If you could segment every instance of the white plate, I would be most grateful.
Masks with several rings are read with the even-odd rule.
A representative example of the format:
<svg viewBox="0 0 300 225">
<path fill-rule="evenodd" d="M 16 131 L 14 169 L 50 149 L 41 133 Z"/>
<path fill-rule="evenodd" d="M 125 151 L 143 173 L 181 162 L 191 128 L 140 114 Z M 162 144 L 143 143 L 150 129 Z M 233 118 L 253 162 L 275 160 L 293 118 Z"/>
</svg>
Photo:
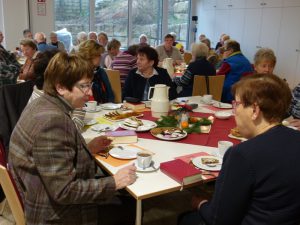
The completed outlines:
<svg viewBox="0 0 300 225">
<path fill-rule="evenodd" d="M 232 104 L 219 102 L 215 102 L 214 104 L 213 102 L 213 106 L 217 108 L 226 109 L 231 109 L 232 108 Z"/>
<path fill-rule="evenodd" d="M 123 121 L 119 124 L 119 128 L 120 127 L 127 130 L 133 130 L 138 132 L 142 132 L 147 131 L 151 129 L 156 127 L 158 125 L 154 122 L 149 120 L 140 120 L 144 123 L 143 124 L 142 126 L 138 126 L 137 128 L 128 126 L 125 124 L 125 121 Z"/>
<path fill-rule="evenodd" d="M 232 115 L 232 113 L 228 111 L 218 111 L 214 113 L 215 117 L 219 119 L 229 119 Z"/>
<path fill-rule="evenodd" d="M 202 99 L 201 98 L 200 103 L 201 103 L 205 105 L 211 105 L 216 101 L 212 100 L 209 102 L 202 101 L 204 100 Z"/>
<path fill-rule="evenodd" d="M 210 171 L 220 171 L 222 166 L 222 159 L 220 157 L 210 156 L 200 156 L 192 159 L 192 163 L 197 167 L 201 169 L 207 170 Z M 203 158 L 211 158 L 219 160 L 219 163 L 217 165 L 213 166 L 208 166 L 202 163 L 201 159 Z"/>
<path fill-rule="evenodd" d="M 121 108 L 121 104 L 107 103 L 103 104 L 101 106 L 102 109 L 107 110 L 115 110 Z"/>
<path fill-rule="evenodd" d="M 136 171 L 139 172 L 152 172 L 157 171 L 160 167 L 160 163 L 156 162 L 152 160 L 151 164 L 152 163 L 154 167 L 154 168 L 150 166 L 150 167 L 144 169 L 138 166 L 137 160 L 136 162 L 135 160 L 135 165 L 137 169 Z"/>
<path fill-rule="evenodd" d="M 101 111 L 101 106 L 96 106 L 96 110 L 88 110 L 87 107 L 83 107 L 82 109 L 87 112 L 92 113 L 98 112 Z"/>
<path fill-rule="evenodd" d="M 182 136 L 176 137 L 171 137 L 164 135 L 160 134 L 156 134 L 156 135 L 151 132 L 152 135 L 157 138 L 163 140 L 171 141 L 180 140 L 186 137 L 187 136 L 187 132 L 183 130 L 183 132 Z"/>
<path fill-rule="evenodd" d="M 110 131 L 114 129 L 113 128 L 111 125 L 105 124 L 96 124 L 95 126 L 94 124 L 91 128 L 93 131 L 100 132 Z"/>
<path fill-rule="evenodd" d="M 93 119 L 89 120 L 86 120 L 84 121 L 85 125 L 89 125 L 87 126 L 93 125 L 97 123 L 97 121 Z"/>
<path fill-rule="evenodd" d="M 228 137 L 239 140 L 243 142 L 247 140 L 246 138 L 242 137 L 237 137 L 231 134 L 229 134 Z"/>
<path fill-rule="evenodd" d="M 110 155 L 115 158 L 122 159 L 135 159 L 137 157 L 137 153 L 142 150 L 141 149 L 131 146 L 123 146 L 122 149 L 117 147 L 112 148 L 109 152 Z"/>
</svg>

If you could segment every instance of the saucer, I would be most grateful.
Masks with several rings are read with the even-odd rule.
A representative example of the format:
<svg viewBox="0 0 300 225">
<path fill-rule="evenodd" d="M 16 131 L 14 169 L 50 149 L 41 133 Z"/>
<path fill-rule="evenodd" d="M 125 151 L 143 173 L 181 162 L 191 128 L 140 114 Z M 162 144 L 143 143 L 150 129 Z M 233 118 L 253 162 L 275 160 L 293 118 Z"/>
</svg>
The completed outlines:
<svg viewBox="0 0 300 225">
<path fill-rule="evenodd" d="M 152 160 L 151 163 L 152 165 L 153 163 L 153 167 L 150 166 L 150 167 L 144 169 L 138 166 L 137 160 L 136 162 L 135 160 L 135 165 L 137 169 L 136 171 L 139 172 L 153 172 L 158 170 L 160 166 L 160 163 L 156 162 Z"/>
<path fill-rule="evenodd" d="M 229 119 L 232 115 L 233 114 L 229 111 L 218 111 L 214 113 L 215 117 L 219 119 Z"/>
<path fill-rule="evenodd" d="M 113 128 L 111 125 L 103 124 L 95 124 L 97 125 L 93 125 L 91 128 L 93 131 L 100 132 L 110 131 L 114 129 Z"/>
<path fill-rule="evenodd" d="M 101 107 L 102 106 L 96 106 L 96 109 L 95 110 L 91 110 L 86 107 L 83 107 L 81 108 L 87 112 L 91 113 L 98 112 L 102 110 Z"/>
<path fill-rule="evenodd" d="M 94 119 L 90 119 L 92 120 L 86 120 L 84 121 L 85 125 L 89 125 L 88 126 L 96 124 L 98 122 Z"/>
</svg>

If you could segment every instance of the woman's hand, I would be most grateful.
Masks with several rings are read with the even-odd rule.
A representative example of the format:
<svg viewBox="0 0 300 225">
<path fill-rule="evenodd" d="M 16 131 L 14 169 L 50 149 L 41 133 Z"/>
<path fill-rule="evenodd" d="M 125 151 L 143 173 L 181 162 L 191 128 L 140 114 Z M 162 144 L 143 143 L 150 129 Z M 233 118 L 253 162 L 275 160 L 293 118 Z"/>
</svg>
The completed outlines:
<svg viewBox="0 0 300 225">
<path fill-rule="evenodd" d="M 105 136 L 101 136 L 97 137 L 92 140 L 88 143 L 88 147 L 91 153 L 94 154 L 95 154 L 101 151 L 105 150 L 105 148 L 106 148 L 111 144 L 112 140 L 109 139 Z"/>
<path fill-rule="evenodd" d="M 300 131 L 300 119 L 292 119 L 288 121 L 290 126 L 296 127 L 298 131 L 299 129 Z"/>
<path fill-rule="evenodd" d="M 117 190 L 121 189 L 135 182 L 137 178 L 136 173 L 136 168 L 134 165 L 130 165 L 121 169 L 113 176 L 115 181 L 116 187 Z"/>
</svg>

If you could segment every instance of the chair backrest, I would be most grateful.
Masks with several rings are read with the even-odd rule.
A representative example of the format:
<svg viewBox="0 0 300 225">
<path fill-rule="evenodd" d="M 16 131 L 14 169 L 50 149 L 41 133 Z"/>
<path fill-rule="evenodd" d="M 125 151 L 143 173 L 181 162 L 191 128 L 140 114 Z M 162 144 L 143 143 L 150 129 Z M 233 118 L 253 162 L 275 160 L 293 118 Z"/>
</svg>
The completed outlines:
<svg viewBox="0 0 300 225">
<path fill-rule="evenodd" d="M 183 54 L 184 61 L 186 64 L 190 64 L 188 63 L 190 62 L 192 58 L 192 54 L 188 52 L 186 52 Z"/>
<path fill-rule="evenodd" d="M 209 92 L 213 97 L 213 99 L 217 101 L 221 101 L 223 87 L 224 85 L 225 75 L 218 75 L 216 76 L 208 76 L 209 86 Z"/>
<path fill-rule="evenodd" d="M 122 101 L 122 92 L 121 87 L 120 72 L 121 71 L 117 70 L 106 69 L 106 72 L 108 76 L 115 98 L 114 101 L 116 103 L 121 103 Z"/>
<path fill-rule="evenodd" d="M 0 171 L 0 183 L 6 197 L 8 203 L 12 212 L 12 213 L 17 225 L 25 225 L 25 217 L 21 200 L 18 194 L 18 190 L 17 190 L 13 180 L 12 177 L 7 169 L 6 164 L 6 162 L 4 150 L 2 143 L 0 143 L 0 156 L 1 160 Z"/>
<path fill-rule="evenodd" d="M 207 94 L 207 84 L 205 76 L 201 75 L 195 75 L 194 78 L 193 87 L 192 96 L 202 96 L 206 94 Z"/>
</svg>

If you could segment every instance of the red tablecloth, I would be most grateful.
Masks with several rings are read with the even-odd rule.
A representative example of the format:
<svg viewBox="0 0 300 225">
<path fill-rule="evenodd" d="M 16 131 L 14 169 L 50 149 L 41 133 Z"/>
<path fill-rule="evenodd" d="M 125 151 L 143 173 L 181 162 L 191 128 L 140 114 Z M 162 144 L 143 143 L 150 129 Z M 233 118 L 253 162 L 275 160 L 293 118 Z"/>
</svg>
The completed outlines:
<svg viewBox="0 0 300 225">
<path fill-rule="evenodd" d="M 214 122 L 211 129 L 210 133 L 206 134 L 202 133 L 198 134 L 193 133 L 188 135 L 187 137 L 181 140 L 180 140 L 176 142 L 191 144 L 209 146 L 213 147 L 217 147 L 218 143 L 218 141 L 223 140 L 231 141 L 235 144 L 241 143 L 240 142 L 240 141 L 235 139 L 229 138 L 228 135 L 230 133 L 230 129 L 234 128 L 236 125 L 234 118 L 235 117 L 232 117 L 226 120 L 222 120 L 215 118 Z M 144 133 L 138 133 L 138 137 L 140 138 L 153 139 L 158 139 L 153 136 L 152 136 L 150 132 L 146 132 Z M 144 117 L 141 119 L 143 119 L 154 121 L 158 119 L 152 117 L 150 112 L 144 112 Z M 207 117 L 213 114 L 201 113 L 195 113 L 195 112 L 189 115 L 193 116 L 202 117 Z"/>
</svg>

